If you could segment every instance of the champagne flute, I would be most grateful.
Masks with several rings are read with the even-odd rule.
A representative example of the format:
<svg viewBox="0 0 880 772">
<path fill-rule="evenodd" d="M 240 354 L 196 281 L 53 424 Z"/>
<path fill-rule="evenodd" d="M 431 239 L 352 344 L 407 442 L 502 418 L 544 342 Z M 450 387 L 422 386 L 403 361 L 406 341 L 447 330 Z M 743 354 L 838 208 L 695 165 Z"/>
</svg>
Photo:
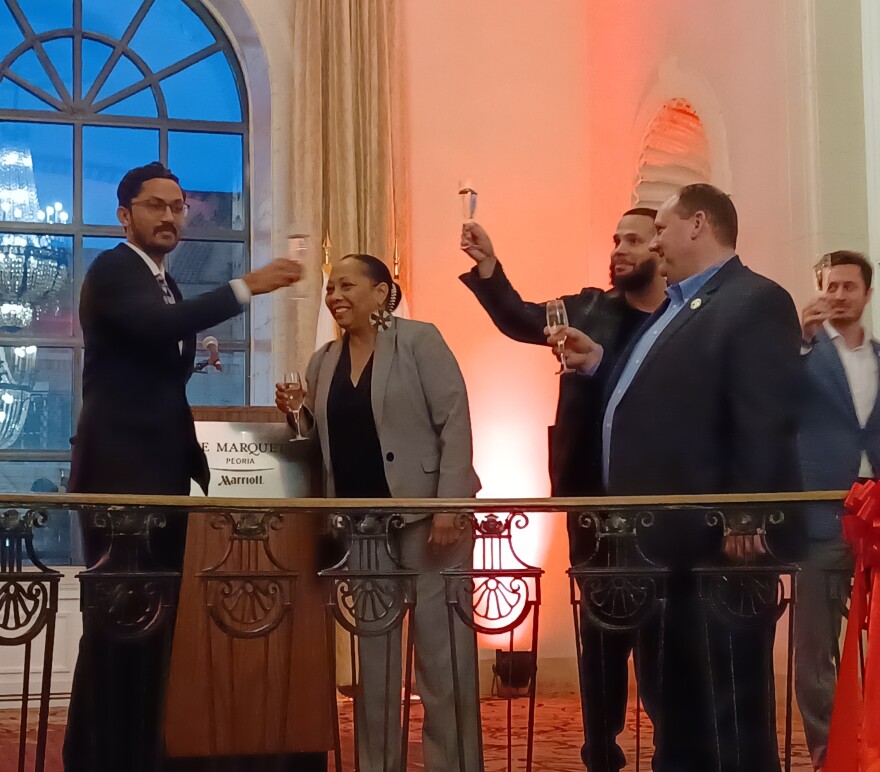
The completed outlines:
<svg viewBox="0 0 880 772">
<path fill-rule="evenodd" d="M 289 372 L 284 373 L 283 380 L 285 394 L 288 400 L 288 413 L 293 419 L 297 436 L 301 436 L 300 424 L 299 422 L 300 412 L 303 402 L 303 389 L 302 380 L 299 372 L 294 370 Z M 291 409 L 290 404 L 291 399 L 296 399 L 298 403 L 295 409 Z"/>
<path fill-rule="evenodd" d="M 477 201 L 477 192 L 471 186 L 470 181 L 459 181 L 459 193 L 462 209 L 462 215 L 465 222 L 469 223 L 473 222 Z"/>
<path fill-rule="evenodd" d="M 302 392 L 303 390 L 301 377 L 298 371 L 293 371 L 284 373 L 284 389 L 289 401 L 296 399 L 299 403 L 296 408 L 290 412 L 297 412 L 302 403 Z"/>
<path fill-rule="evenodd" d="M 288 252 L 287 256 L 290 261 L 298 263 L 303 273 L 301 279 L 289 288 L 288 292 L 290 296 L 296 299 L 301 299 L 306 297 L 306 284 L 304 280 L 306 268 L 309 262 L 308 258 L 310 249 L 310 240 L 308 235 L 303 233 L 291 233 L 288 237 L 287 242 Z"/>
<path fill-rule="evenodd" d="M 825 283 L 826 281 L 826 274 L 831 265 L 831 255 L 825 253 L 815 265 L 813 271 L 817 296 L 816 305 L 820 306 L 825 315 L 823 322 L 831 318 L 832 310 L 826 291 Z"/>
<path fill-rule="evenodd" d="M 830 268 L 831 262 L 830 254 L 824 254 L 815 265 L 813 269 L 813 273 L 815 282 L 815 289 L 820 295 L 824 293 L 824 285 L 825 273 L 828 268 Z"/>
<path fill-rule="evenodd" d="M 546 317 L 548 330 L 551 335 L 560 332 L 569 326 L 566 308 L 563 299 L 556 299 L 546 303 Z M 556 373 L 559 375 L 574 372 L 574 370 L 566 365 L 564 350 L 565 337 L 557 343 L 557 350 L 560 360 L 560 370 Z"/>
</svg>

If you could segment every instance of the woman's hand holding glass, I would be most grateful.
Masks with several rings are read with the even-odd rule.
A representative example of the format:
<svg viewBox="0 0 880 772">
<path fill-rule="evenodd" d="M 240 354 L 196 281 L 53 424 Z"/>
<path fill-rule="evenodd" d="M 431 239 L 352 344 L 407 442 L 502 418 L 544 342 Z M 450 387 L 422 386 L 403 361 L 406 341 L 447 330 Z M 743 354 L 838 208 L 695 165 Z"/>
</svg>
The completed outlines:
<svg viewBox="0 0 880 772">
<path fill-rule="evenodd" d="M 305 391 L 303 387 L 302 380 L 298 372 L 294 371 L 285 374 L 283 383 L 276 383 L 276 406 L 282 412 L 289 415 L 298 413 L 302 406 L 305 398 Z"/>
</svg>

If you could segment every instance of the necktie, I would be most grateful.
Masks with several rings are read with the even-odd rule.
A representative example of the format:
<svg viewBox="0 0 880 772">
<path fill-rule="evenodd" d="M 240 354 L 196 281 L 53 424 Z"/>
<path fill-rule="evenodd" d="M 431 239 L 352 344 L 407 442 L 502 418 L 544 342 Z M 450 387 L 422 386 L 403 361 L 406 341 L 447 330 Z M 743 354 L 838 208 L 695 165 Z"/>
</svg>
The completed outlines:
<svg viewBox="0 0 880 772">
<path fill-rule="evenodd" d="M 174 304 L 175 302 L 174 296 L 169 287 L 163 274 L 157 274 L 156 277 L 158 283 L 163 293 L 164 301 L 167 304 Z"/>
<path fill-rule="evenodd" d="M 158 283 L 162 291 L 165 304 L 175 304 L 176 302 L 173 294 L 170 289 L 169 285 L 167 283 L 163 274 L 157 274 L 156 277 Z M 178 348 L 182 354 L 183 349 L 183 341 L 178 341 Z"/>
</svg>

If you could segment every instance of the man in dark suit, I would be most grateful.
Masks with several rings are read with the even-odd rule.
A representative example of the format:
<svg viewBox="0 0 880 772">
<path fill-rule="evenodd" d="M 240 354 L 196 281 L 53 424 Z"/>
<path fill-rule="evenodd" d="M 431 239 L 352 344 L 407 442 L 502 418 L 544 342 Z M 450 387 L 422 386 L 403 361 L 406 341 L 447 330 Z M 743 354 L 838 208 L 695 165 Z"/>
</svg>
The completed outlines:
<svg viewBox="0 0 880 772">
<path fill-rule="evenodd" d="M 796 310 L 786 290 L 747 269 L 736 254 L 737 213 L 729 197 L 709 184 L 685 186 L 658 210 L 653 245 L 669 284 L 668 297 L 612 369 L 602 427 L 603 475 L 610 495 L 706 494 L 791 491 L 800 485 L 795 447 L 800 331 Z M 646 549 L 671 568 L 662 623 L 663 647 L 654 660 L 658 665 L 639 687 L 657 708 L 654 769 L 660 772 L 774 772 L 778 769 L 772 663 L 773 629 L 771 625 L 735 630 L 712 618 L 700 602 L 697 579 L 689 568 L 716 550 L 720 534 L 709 529 L 699 512 L 660 512 Z M 570 363 L 586 373 L 602 372 L 603 347 L 578 330 L 570 329 L 547 339 L 553 344 L 565 334 Z M 757 551 L 760 546 L 733 539 L 724 545 L 732 561 L 744 557 L 731 546 Z M 797 520 L 789 512 L 790 539 L 797 538 Z"/>
<path fill-rule="evenodd" d="M 666 279 L 658 272 L 657 257 L 648 247 L 654 233 L 655 209 L 633 208 L 624 213 L 615 230 L 610 261 L 611 291 L 585 287 L 578 294 L 562 296 L 570 324 L 601 343 L 609 360 L 614 359 L 664 298 Z M 583 607 L 581 616 L 582 658 L 582 704 L 585 738 L 581 756 L 589 772 L 617 772 L 627 761 L 616 740 L 624 726 L 628 692 L 628 660 L 636 639 L 632 632 L 610 632 L 596 628 Z M 600 429 L 604 380 L 600 377 L 587 379 L 575 374 L 562 374 L 560 381 L 555 425 L 548 428 L 551 492 L 553 496 L 594 496 L 602 494 Z M 473 292 L 499 330 L 514 340 L 545 346 L 546 304 L 523 301 L 508 279 L 482 226 L 471 222 L 463 227 L 461 247 L 477 264 L 460 279 Z M 571 565 L 576 566 L 594 555 L 596 539 L 579 525 L 576 513 L 568 518 Z M 592 564 L 607 565 L 612 558 L 603 543 Z"/>
<path fill-rule="evenodd" d="M 861 320 L 872 294 L 873 267 L 862 254 L 850 251 L 836 251 L 826 256 L 820 264 L 822 295 L 804 308 L 802 315 L 802 346 L 803 386 L 798 435 L 798 451 L 805 490 L 846 490 L 857 480 L 872 479 L 880 467 L 880 411 L 878 401 L 880 344 L 871 338 Z M 797 577 L 798 612 L 795 618 L 795 689 L 813 765 L 820 770 L 824 764 L 836 685 L 836 664 L 843 609 L 849 594 L 854 559 L 842 535 L 839 503 L 813 503 L 807 509 L 808 548 Z"/>
<path fill-rule="evenodd" d="M 299 279 L 302 266 L 282 258 L 197 298 L 184 300 L 172 277 L 164 271 L 163 259 L 179 242 L 188 204 L 177 178 L 159 163 L 129 170 L 118 186 L 118 219 L 125 229 L 127 241 L 97 256 L 84 281 L 80 301 L 80 319 L 84 337 L 83 406 L 73 447 L 69 492 L 187 495 L 193 478 L 207 491 L 209 474 L 205 456 L 196 439 L 192 414 L 186 396 L 186 385 L 193 368 L 196 333 L 240 313 L 251 297 L 288 286 Z M 124 640 L 86 623 L 74 679 L 64 754 L 66 772 L 138 772 L 156 769 L 161 757 L 161 716 L 170 630 L 155 630 L 141 638 Z M 164 527 L 153 528 L 145 538 L 151 570 L 181 571 L 186 533 L 185 517 L 170 515 Z M 88 567 L 108 563 L 109 533 L 87 515 L 82 520 L 85 561 Z"/>
<path fill-rule="evenodd" d="M 610 357 L 622 351 L 629 339 L 663 300 L 666 283 L 657 268 L 657 257 L 647 248 L 653 236 L 654 209 L 634 208 L 624 213 L 615 230 L 610 262 L 611 291 L 585 287 L 576 294 L 562 296 L 571 326 L 587 333 L 604 347 Z M 555 425 L 548 428 L 551 496 L 582 496 L 599 495 L 602 489 L 599 445 L 597 438 L 602 402 L 602 383 L 600 379 L 585 380 L 574 374 L 561 375 Z M 460 276 L 460 280 L 471 290 L 501 332 L 515 341 L 545 346 L 546 303 L 525 302 L 509 280 L 485 230 L 478 223 L 468 223 L 463 226 L 461 248 L 477 263 L 470 271 Z M 584 425 L 595 425 L 595 432 L 584 431 Z"/>
</svg>

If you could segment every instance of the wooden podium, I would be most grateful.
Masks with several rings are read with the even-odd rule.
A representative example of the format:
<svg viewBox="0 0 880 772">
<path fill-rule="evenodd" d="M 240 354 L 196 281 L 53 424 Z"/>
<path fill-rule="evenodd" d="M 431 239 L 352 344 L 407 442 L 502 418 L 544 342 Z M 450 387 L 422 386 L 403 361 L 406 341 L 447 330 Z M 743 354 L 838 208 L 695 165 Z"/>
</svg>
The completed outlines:
<svg viewBox="0 0 880 772">
<path fill-rule="evenodd" d="M 173 757 L 223 757 L 282 756 L 299 752 L 327 752 L 334 746 L 331 699 L 335 699 L 334 676 L 324 614 L 324 594 L 317 576 L 317 547 L 322 529 L 319 516 L 284 513 L 216 516 L 198 513 L 197 497 L 189 521 L 182 583 L 169 674 L 165 731 L 168 754 Z M 320 491 L 314 446 L 309 441 L 294 441 L 282 415 L 274 408 L 193 408 L 197 432 L 212 466 L 210 495 L 243 497 L 312 496 Z M 284 494 L 266 491 L 283 477 Z"/>
</svg>

